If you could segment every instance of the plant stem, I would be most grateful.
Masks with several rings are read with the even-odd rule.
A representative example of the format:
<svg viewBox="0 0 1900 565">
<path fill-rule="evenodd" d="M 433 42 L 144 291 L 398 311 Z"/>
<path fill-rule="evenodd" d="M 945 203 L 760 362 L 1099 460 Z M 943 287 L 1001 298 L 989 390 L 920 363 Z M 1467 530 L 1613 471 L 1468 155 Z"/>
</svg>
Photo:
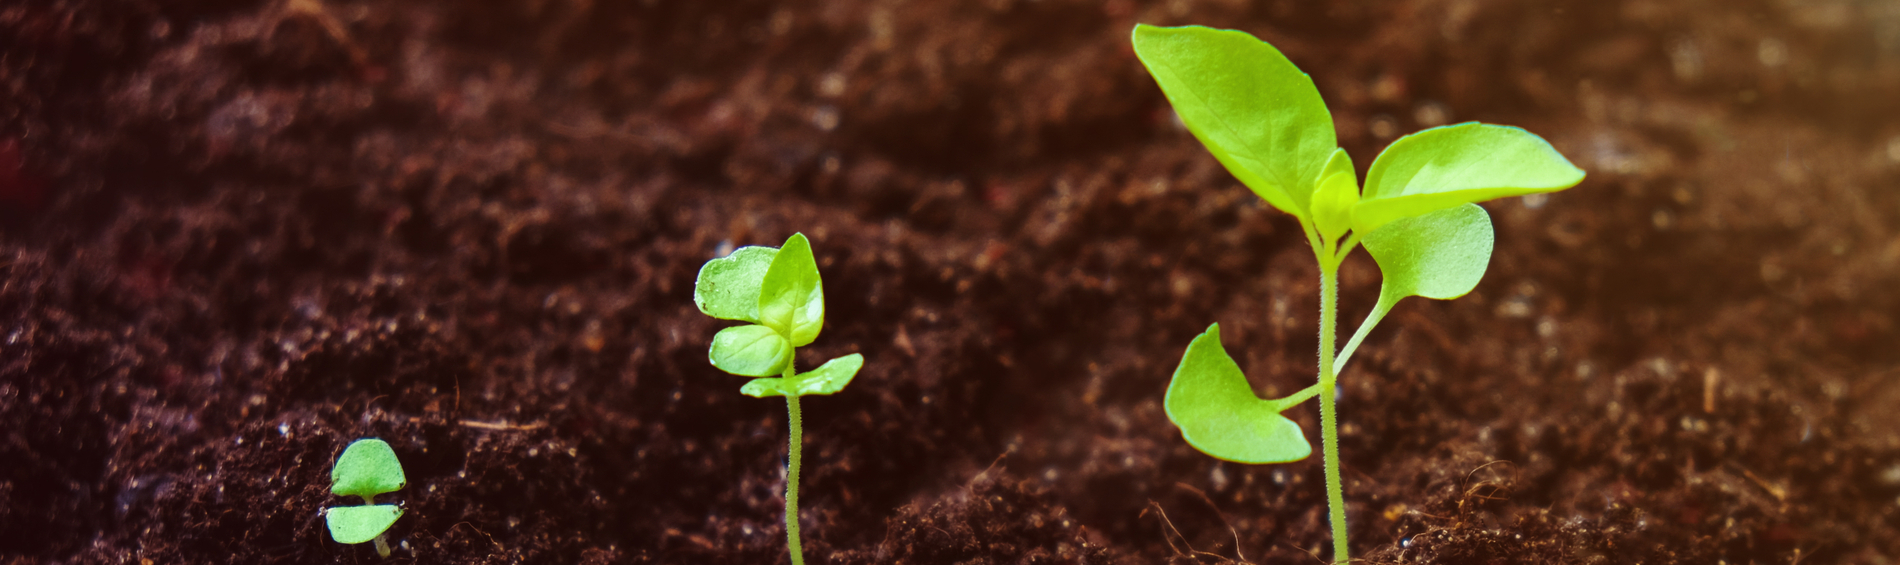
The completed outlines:
<svg viewBox="0 0 1900 565">
<path fill-rule="evenodd" d="M 1337 261 L 1329 261 L 1322 253 L 1321 262 L 1319 358 L 1319 395 L 1321 402 L 1321 423 L 1324 455 L 1324 468 L 1333 541 L 1333 563 L 1347 563 L 1349 556 L 1338 438 L 1338 426 L 1336 410 L 1336 374 L 1334 370 L 1334 357 L 1337 291 Z"/>
<path fill-rule="evenodd" d="M 1320 388 L 1319 384 L 1314 384 L 1291 395 L 1275 400 L 1278 404 L 1277 410 L 1283 411 L 1291 407 L 1299 404 L 1318 395 Z"/>
<path fill-rule="evenodd" d="M 1396 300 L 1389 302 L 1387 296 L 1383 292 L 1373 310 L 1338 355 L 1334 365 L 1336 375 L 1341 373 L 1358 347 L 1373 328 L 1377 325 L 1396 303 Z"/>
<path fill-rule="evenodd" d="M 798 522 L 798 491 L 802 446 L 802 418 L 798 395 L 786 394 L 789 417 L 789 450 L 787 480 L 784 499 L 786 504 L 785 519 L 788 542 L 788 551 L 792 565 L 803 565 L 802 546 L 800 538 Z M 791 372 L 788 367 L 787 373 L 789 377 Z"/>
</svg>

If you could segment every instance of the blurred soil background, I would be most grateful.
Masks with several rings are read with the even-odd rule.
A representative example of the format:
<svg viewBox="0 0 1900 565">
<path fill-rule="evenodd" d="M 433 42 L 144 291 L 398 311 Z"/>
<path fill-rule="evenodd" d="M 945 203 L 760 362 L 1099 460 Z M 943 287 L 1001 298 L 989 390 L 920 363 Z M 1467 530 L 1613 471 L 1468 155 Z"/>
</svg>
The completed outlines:
<svg viewBox="0 0 1900 565">
<path fill-rule="evenodd" d="M 409 471 L 390 563 L 782 563 L 783 403 L 746 397 L 704 354 L 718 323 L 691 306 L 696 268 L 733 247 L 811 236 L 830 297 L 827 327 L 799 364 L 861 351 L 868 364 L 847 391 L 807 400 L 803 528 L 812 563 L 1313 563 L 1327 556 L 1319 461 L 1271 466 L 1224 464 L 1188 448 L 1160 409 L 1167 380 L 1188 341 L 1213 321 L 1261 394 L 1287 395 L 1314 378 L 1317 271 L 1295 223 L 1243 189 L 1181 128 L 1127 43 L 1135 22 L 1241 28 L 1275 44 L 1314 78 L 1361 173 L 1398 134 L 1468 120 L 1518 125 L 1544 136 L 1591 175 L 1569 192 L 1488 203 L 1499 237 L 1488 277 L 1457 302 L 1405 301 L 1372 336 L 1342 379 L 1342 440 L 1354 555 L 1369 563 L 1892 563 L 1900 559 L 1900 189 L 1900 3 L 1869 0 L 1306 1 L 675 1 L 9 0 L 0 14 L 0 563 L 381 563 L 370 548 L 330 542 L 322 524 L 333 457 L 358 436 L 388 439 Z M 1358 321 L 1372 304 L 1379 276 L 1363 252 L 1343 269 L 1343 320 Z M 1289 412 L 1315 434 L 1316 407 Z"/>
</svg>

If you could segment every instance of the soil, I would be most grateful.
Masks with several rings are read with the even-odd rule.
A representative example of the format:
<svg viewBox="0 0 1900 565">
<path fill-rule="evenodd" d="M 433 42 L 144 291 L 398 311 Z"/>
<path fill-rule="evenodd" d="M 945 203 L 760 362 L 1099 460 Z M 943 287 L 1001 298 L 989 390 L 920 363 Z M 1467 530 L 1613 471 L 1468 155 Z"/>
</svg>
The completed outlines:
<svg viewBox="0 0 1900 565">
<path fill-rule="evenodd" d="M 1371 337 L 1341 380 L 1342 446 L 1354 558 L 1369 563 L 1895 563 L 1900 551 L 1900 348 L 1894 347 L 1900 294 L 1900 11 L 1892 2 L 1837 0 L 1236 2 L 826 0 L 799 2 L 468 2 L 21 0 L 0 5 L 0 494 L 0 561 L 15 563 L 380 563 L 370 545 L 336 545 L 323 530 L 330 462 L 350 440 L 375 435 L 393 445 L 409 474 L 388 563 L 783 563 L 784 404 L 746 397 L 705 359 L 716 322 L 691 305 L 698 265 L 735 246 L 811 237 L 827 284 L 828 325 L 799 366 L 858 351 L 868 363 L 848 390 L 806 400 L 802 529 L 812 563 L 1319 563 L 1330 553 L 1318 459 L 1259 467 L 1217 461 L 1187 447 L 1161 410 L 1162 393 L 1187 341 L 1214 321 L 1261 395 L 1288 395 L 1312 380 L 1316 364 L 1317 270 L 1295 223 L 1242 189 L 1180 126 L 1127 45 L 1134 22 L 1239 27 L 1274 43 L 1314 77 L 1361 172 L 1397 134 L 1472 119 L 1539 132 L 1590 175 L 1566 193 L 1488 202 L 1498 241 L 1486 281 L 1459 301 L 1406 300 Z M 1344 321 L 1365 316 L 1379 276 L 1363 252 L 1342 271 Z M 1314 435 L 1317 407 L 1288 412 Z"/>
</svg>

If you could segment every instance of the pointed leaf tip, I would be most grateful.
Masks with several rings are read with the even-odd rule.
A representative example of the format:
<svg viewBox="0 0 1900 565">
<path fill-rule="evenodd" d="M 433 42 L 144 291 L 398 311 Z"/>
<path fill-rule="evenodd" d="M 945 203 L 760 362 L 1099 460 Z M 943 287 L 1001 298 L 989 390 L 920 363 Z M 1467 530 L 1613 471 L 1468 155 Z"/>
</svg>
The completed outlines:
<svg viewBox="0 0 1900 565">
<path fill-rule="evenodd" d="M 823 326 L 824 300 L 821 278 L 808 240 L 800 233 L 795 233 L 787 241 L 770 263 L 758 299 L 759 323 L 778 331 L 796 347 L 810 344 L 819 334 Z"/>
<path fill-rule="evenodd" d="M 1313 81 L 1275 47 L 1244 32 L 1195 26 L 1169 27 L 1137 25 L 1130 38 L 1137 56 L 1155 79 L 1184 125 L 1232 175 L 1274 207 L 1305 220 L 1310 216 L 1310 201 L 1317 174 L 1337 144 L 1332 119 Z"/>
<path fill-rule="evenodd" d="M 1366 180 L 1363 197 L 1353 210 L 1353 230 L 1364 235 L 1391 221 L 1464 204 L 1511 196 L 1559 191 L 1581 183 L 1586 174 L 1561 155 L 1543 138 L 1517 127 L 1471 122 L 1422 130 L 1394 141 L 1374 162 Z"/>
</svg>

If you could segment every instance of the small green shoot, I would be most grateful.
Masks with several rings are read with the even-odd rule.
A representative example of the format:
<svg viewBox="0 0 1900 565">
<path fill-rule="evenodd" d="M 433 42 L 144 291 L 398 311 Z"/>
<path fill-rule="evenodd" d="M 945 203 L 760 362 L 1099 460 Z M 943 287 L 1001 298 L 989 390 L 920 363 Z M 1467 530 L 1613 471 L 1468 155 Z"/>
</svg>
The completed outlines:
<svg viewBox="0 0 1900 565">
<path fill-rule="evenodd" d="M 841 391 L 864 365 L 862 355 L 853 354 L 833 359 L 809 372 L 795 373 L 795 348 L 813 343 L 823 326 L 824 306 L 822 283 L 809 242 L 802 234 L 794 234 L 779 248 L 748 246 L 706 263 L 698 273 L 693 300 L 701 311 L 711 317 L 752 323 L 723 329 L 715 335 L 709 354 L 711 364 L 734 375 L 756 377 L 741 387 L 740 393 L 757 398 L 780 396 L 786 398 L 789 418 L 788 469 L 785 496 L 785 519 L 789 554 L 794 565 L 804 564 L 797 517 L 798 486 L 802 447 L 802 419 L 799 397 L 809 395 L 828 395 Z"/>
<path fill-rule="evenodd" d="M 333 484 L 332 491 L 335 495 L 360 497 L 366 504 L 359 506 L 342 506 L 328 508 L 325 513 L 326 523 L 334 541 L 346 544 L 357 544 L 373 541 L 380 556 L 389 558 L 390 550 L 383 536 L 386 531 L 403 513 L 401 506 L 389 504 L 375 504 L 374 499 L 377 495 L 397 491 L 406 486 L 406 477 L 396 455 L 387 443 L 377 438 L 359 439 L 349 445 L 333 466 L 332 474 Z"/>
<path fill-rule="evenodd" d="M 1268 400 L 1257 397 L 1237 365 L 1221 346 L 1218 323 L 1192 341 L 1170 383 L 1163 407 L 1191 446 L 1216 458 L 1245 463 L 1278 463 L 1305 459 L 1313 450 L 1295 423 L 1281 413 L 1317 395 L 1320 399 L 1321 431 L 1335 563 L 1348 562 L 1347 528 L 1339 464 L 1335 386 L 1338 372 L 1372 328 L 1402 299 L 1412 295 L 1447 301 L 1472 291 L 1486 270 L 1494 242 L 1489 216 L 1475 201 L 1562 190 L 1580 183 L 1585 175 L 1541 138 L 1519 128 L 1473 122 L 1424 130 L 1398 139 L 1374 160 L 1361 192 L 1350 157 L 1336 143 L 1332 120 L 1312 80 L 1275 48 L 1243 32 L 1194 26 L 1166 28 L 1143 24 L 1133 31 L 1134 49 L 1188 129 L 1231 174 L 1274 207 L 1297 218 L 1320 266 L 1320 342 L 1318 383 L 1289 397 Z M 1373 311 L 1335 359 L 1337 271 L 1346 256 L 1362 242 L 1385 278 Z"/>
</svg>

